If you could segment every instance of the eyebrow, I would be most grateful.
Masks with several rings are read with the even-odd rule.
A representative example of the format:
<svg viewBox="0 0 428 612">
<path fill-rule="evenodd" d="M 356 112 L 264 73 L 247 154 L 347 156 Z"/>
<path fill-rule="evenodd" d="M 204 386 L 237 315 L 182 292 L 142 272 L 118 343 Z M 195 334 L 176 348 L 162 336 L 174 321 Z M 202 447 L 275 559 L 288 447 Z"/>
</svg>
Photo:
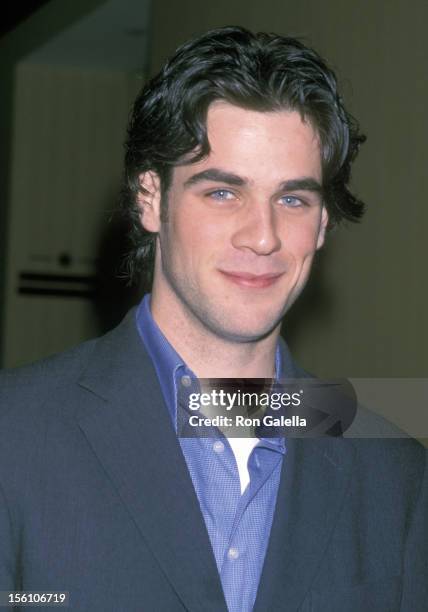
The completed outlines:
<svg viewBox="0 0 428 612">
<path fill-rule="evenodd" d="M 242 186 L 248 183 L 248 180 L 235 174 L 224 171 L 220 169 L 214 168 L 208 169 L 193 175 L 186 180 L 184 184 L 184 188 L 189 187 L 203 181 L 212 181 L 224 183 L 237 186 Z"/>
<path fill-rule="evenodd" d="M 213 181 L 235 186 L 244 186 L 248 184 L 249 180 L 238 175 L 216 168 L 210 168 L 193 175 L 184 182 L 184 187 L 187 188 L 204 181 Z M 278 190 L 283 191 L 309 191 L 323 194 L 323 187 L 317 180 L 312 177 L 299 177 L 301 178 L 292 179 L 284 181 L 279 184 Z"/>
<path fill-rule="evenodd" d="M 321 194 L 323 193 L 323 187 L 321 183 L 317 180 L 312 177 L 300 177 L 302 178 L 293 179 L 282 182 L 279 186 L 279 190 L 290 191 L 308 191 L 315 192 Z"/>
</svg>

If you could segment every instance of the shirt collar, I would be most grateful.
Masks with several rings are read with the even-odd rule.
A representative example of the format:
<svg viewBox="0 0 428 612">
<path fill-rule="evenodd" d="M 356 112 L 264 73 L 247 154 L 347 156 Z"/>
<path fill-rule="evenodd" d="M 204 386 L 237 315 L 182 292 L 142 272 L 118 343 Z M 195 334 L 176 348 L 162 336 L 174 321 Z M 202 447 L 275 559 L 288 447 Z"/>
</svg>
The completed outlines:
<svg viewBox="0 0 428 612">
<path fill-rule="evenodd" d="M 155 368 L 164 398 L 176 430 L 177 418 L 177 385 L 183 376 L 189 376 L 192 382 L 192 388 L 198 382 L 195 374 L 186 365 L 183 360 L 168 341 L 153 318 L 151 311 L 151 294 L 146 294 L 136 310 L 136 321 L 138 330 Z M 275 376 L 276 380 L 284 378 L 283 363 L 279 342 L 276 347 L 275 360 Z M 268 442 L 275 445 L 278 441 L 283 444 L 284 439 L 272 438 Z"/>
<path fill-rule="evenodd" d="M 183 360 L 168 341 L 156 323 L 151 313 L 150 302 L 151 304 L 151 294 L 146 294 L 136 310 L 136 318 L 138 330 L 155 368 L 164 398 L 174 424 L 176 425 L 176 384 L 177 374 L 186 375 L 193 379 L 197 378 L 186 366 Z"/>
</svg>

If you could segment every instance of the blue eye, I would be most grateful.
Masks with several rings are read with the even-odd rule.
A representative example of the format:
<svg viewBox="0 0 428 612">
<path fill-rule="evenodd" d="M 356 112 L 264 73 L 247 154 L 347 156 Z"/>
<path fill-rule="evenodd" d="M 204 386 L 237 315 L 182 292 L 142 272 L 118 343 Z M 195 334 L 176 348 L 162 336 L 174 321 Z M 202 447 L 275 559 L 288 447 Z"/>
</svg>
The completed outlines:
<svg viewBox="0 0 428 612">
<path fill-rule="evenodd" d="M 283 196 L 281 199 L 284 204 L 288 207 L 293 208 L 301 206 L 304 203 L 299 198 L 292 196 Z"/>
<path fill-rule="evenodd" d="M 227 200 L 234 198 L 234 194 L 228 190 L 220 189 L 221 190 L 216 190 L 207 194 L 211 197 L 216 200 L 222 201 Z"/>
</svg>

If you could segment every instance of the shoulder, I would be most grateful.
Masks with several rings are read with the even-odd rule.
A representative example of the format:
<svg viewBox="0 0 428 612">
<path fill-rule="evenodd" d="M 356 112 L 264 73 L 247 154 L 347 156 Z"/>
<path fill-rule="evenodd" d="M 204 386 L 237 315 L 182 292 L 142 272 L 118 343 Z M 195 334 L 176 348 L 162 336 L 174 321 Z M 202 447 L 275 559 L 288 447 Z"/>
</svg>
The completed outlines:
<svg viewBox="0 0 428 612">
<path fill-rule="evenodd" d="M 375 485 L 382 489 L 389 476 L 393 475 L 393 479 L 396 483 L 401 480 L 410 484 L 420 481 L 426 471 L 428 454 L 426 449 L 419 441 L 403 435 L 403 437 L 377 438 L 372 437 L 366 438 L 348 438 L 347 443 L 353 448 L 356 461 L 356 473 L 373 479 Z"/>
<path fill-rule="evenodd" d="M 370 497 L 380 500 L 382 498 L 396 507 L 411 506 L 416 503 L 422 490 L 427 490 L 428 466 L 428 453 L 426 448 L 417 440 L 383 417 L 363 406 L 358 405 L 355 418 L 349 429 L 344 434 L 344 441 L 351 446 L 354 452 L 354 480 L 367 491 L 371 491 Z"/>
<path fill-rule="evenodd" d="M 16 413 L 22 411 L 28 412 L 31 406 L 40 405 L 57 390 L 75 382 L 88 363 L 99 339 L 92 339 L 73 348 L 28 365 L 13 369 L 7 369 L 0 372 L 0 420 L 12 411 Z"/>
<path fill-rule="evenodd" d="M 104 397 L 98 397 L 88 381 L 99 387 L 122 391 L 129 383 L 130 376 L 136 378 L 129 365 L 135 362 L 139 378 L 146 377 L 140 354 L 134 355 L 132 351 L 133 344 L 137 347 L 141 347 L 132 312 L 117 327 L 103 336 L 83 343 L 71 349 L 29 365 L 12 370 L 6 370 L 0 373 L 0 431 L 4 434 L 0 446 L 0 482 L 7 483 L 12 490 L 19 474 L 41 475 L 48 465 L 54 465 L 57 458 L 65 456 L 74 457 L 84 443 L 77 416 L 80 411 L 90 410 L 96 400 L 101 408 L 105 402 Z M 115 373 L 122 371 L 119 380 Z"/>
<path fill-rule="evenodd" d="M 44 465 L 49 465 L 53 467 L 66 446 L 75 444 L 76 428 L 74 424 L 74 415 L 76 408 L 83 399 L 78 395 L 79 387 L 77 381 L 90 359 L 98 340 L 92 340 L 64 352 L 23 367 L 0 372 L 0 430 L 3 434 L 0 449 L 0 486 L 10 495 L 19 497 L 19 490 L 26 478 L 29 483 L 39 481 L 44 471 Z M 60 448 L 59 454 L 53 459 L 49 458 L 48 448 Z"/>
<path fill-rule="evenodd" d="M 358 403 L 354 420 L 344 435 L 355 449 L 358 460 L 367 473 L 372 472 L 377 479 L 379 488 L 383 486 L 383 479 L 388 473 L 394 475 L 394 482 L 400 480 L 407 483 L 411 488 L 419 482 L 426 475 L 428 454 L 426 449 L 422 444 L 396 425 L 376 412 Z"/>
<path fill-rule="evenodd" d="M 374 490 L 383 491 L 385 486 L 396 486 L 398 491 L 410 490 L 416 495 L 419 491 L 422 483 L 428 480 L 428 450 L 419 442 L 386 418 L 359 403 L 357 398 L 357 403 L 355 407 L 355 416 L 344 431 L 339 427 L 339 436 L 344 444 L 343 451 L 346 447 L 354 458 L 354 479 L 364 481 L 364 487 L 372 486 Z M 305 370 L 293 360 L 286 344 L 282 340 L 281 347 L 284 360 L 293 376 L 311 383 L 323 383 L 327 382 Z M 339 409 L 337 416 L 342 426 L 342 416 Z M 331 438 L 333 445 L 337 434 L 333 433 Z"/>
<path fill-rule="evenodd" d="M 0 372 L 0 423 L 3 427 L 7 424 L 20 425 L 28 429 L 29 423 L 38 423 L 45 418 L 56 415 L 66 417 L 80 404 L 86 401 L 88 395 L 82 395 L 85 382 L 89 379 L 96 382 L 98 386 L 121 388 L 127 385 L 132 378 L 144 376 L 148 380 L 150 367 L 149 360 L 135 324 L 135 309 L 131 309 L 119 325 L 101 337 L 90 340 L 68 350 L 26 366 Z"/>
</svg>

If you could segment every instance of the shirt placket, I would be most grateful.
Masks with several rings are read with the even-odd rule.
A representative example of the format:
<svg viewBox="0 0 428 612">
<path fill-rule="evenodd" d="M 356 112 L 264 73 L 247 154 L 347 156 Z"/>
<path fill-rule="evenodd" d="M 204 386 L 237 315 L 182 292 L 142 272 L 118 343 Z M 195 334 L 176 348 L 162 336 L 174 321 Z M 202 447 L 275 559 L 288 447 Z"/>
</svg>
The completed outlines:
<svg viewBox="0 0 428 612">
<path fill-rule="evenodd" d="M 248 464 L 250 476 L 250 482 L 245 492 L 241 495 L 237 504 L 234 522 L 231 529 L 229 542 L 224 557 L 223 565 L 229 561 L 235 561 L 245 553 L 243 549 L 239 535 L 240 528 L 242 524 L 245 513 L 250 505 L 255 499 L 262 486 L 266 483 L 281 460 L 282 453 L 272 445 L 264 444 L 255 447 L 250 455 Z"/>
</svg>

